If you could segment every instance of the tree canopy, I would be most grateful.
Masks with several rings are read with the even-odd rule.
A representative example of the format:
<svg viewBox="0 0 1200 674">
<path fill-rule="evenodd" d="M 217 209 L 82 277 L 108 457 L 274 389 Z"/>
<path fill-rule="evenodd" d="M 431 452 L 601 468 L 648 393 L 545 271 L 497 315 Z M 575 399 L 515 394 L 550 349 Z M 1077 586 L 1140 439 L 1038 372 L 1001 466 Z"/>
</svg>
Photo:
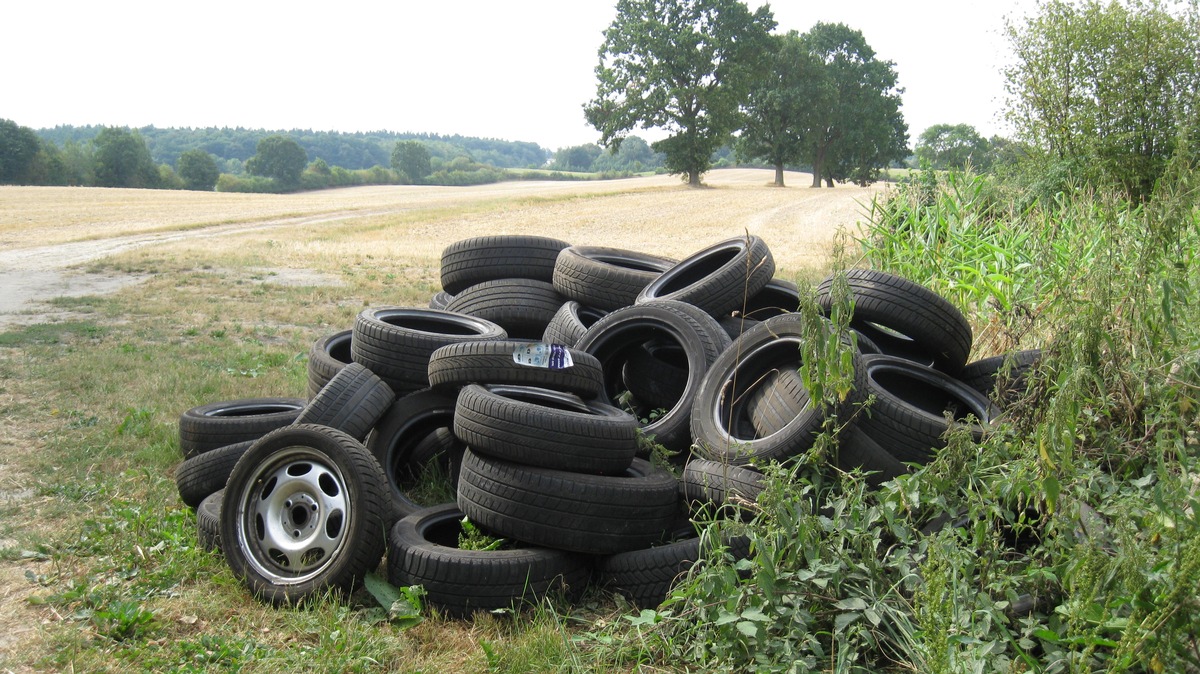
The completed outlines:
<svg viewBox="0 0 1200 674">
<path fill-rule="evenodd" d="M 665 154 L 664 164 L 671 173 L 687 175 L 689 184 L 699 186 L 701 175 L 709 168 L 712 152 L 726 142 L 741 123 L 740 107 L 770 52 L 770 32 L 776 25 L 768 5 L 751 12 L 740 0 L 618 0 L 616 18 L 605 32 L 595 72 L 598 80 L 596 97 L 584 106 L 586 118 L 601 134 L 600 145 L 618 145 L 626 134 L 636 127 L 665 129 L 673 135 L 652 145 L 653 149 Z"/>
<path fill-rule="evenodd" d="M 1200 60 L 1197 47 L 1200 23 L 1195 5 L 1183 16 L 1174 16 L 1160 0 L 1126 0 L 1119 2 L 1044 0 L 1035 16 L 1007 24 L 1007 34 L 1016 60 L 1005 70 L 1009 120 L 1022 140 L 1044 153 L 1044 160 L 1088 180 L 1119 186 L 1136 199 L 1148 196 L 1173 153 L 1183 124 L 1195 112 Z"/>
<path fill-rule="evenodd" d="M 775 47 L 768 74 L 759 80 L 750 92 L 746 106 L 746 119 L 737 143 L 738 156 L 750 159 L 764 159 L 776 168 L 775 185 L 784 186 L 783 171 L 785 165 L 797 163 L 805 158 L 806 140 L 802 124 L 810 95 L 808 79 L 816 76 L 819 65 L 797 32 L 792 31 L 784 35 L 774 35 Z"/>
<path fill-rule="evenodd" d="M 258 142 L 255 155 L 247 161 L 246 168 L 251 174 L 268 177 L 276 181 L 281 187 L 288 188 L 297 186 L 308 161 L 307 154 L 296 140 L 286 136 L 276 135 L 266 137 Z"/>
<path fill-rule="evenodd" d="M 40 142 L 33 130 L 6 119 L 0 119 L 0 184 L 7 184 L 28 182 L 33 171 L 34 163 L 40 148 Z"/>
<path fill-rule="evenodd" d="M 814 187 L 820 186 L 822 179 L 831 187 L 834 180 L 867 184 L 877 179 L 880 169 L 907 156 L 907 126 L 899 110 L 901 99 L 893 62 L 879 60 L 861 33 L 842 24 L 818 23 L 800 38 L 811 58 L 812 75 L 801 78 L 804 97 L 808 102 L 796 123 L 804 145 L 804 157 L 812 167 Z"/>
<path fill-rule="evenodd" d="M 199 149 L 195 149 L 187 151 L 180 155 L 176 165 L 176 172 L 187 190 L 212 191 L 217 183 L 220 173 L 215 160 L 209 153 Z"/>
<path fill-rule="evenodd" d="M 418 141 L 400 141 L 395 144 L 391 157 L 391 165 L 393 169 L 403 172 L 411 182 L 419 183 L 425 180 L 431 173 L 431 154 L 424 144 Z"/>
<path fill-rule="evenodd" d="M 776 169 L 776 184 L 782 186 L 784 165 L 805 163 L 812 167 L 814 187 L 849 180 L 865 185 L 876 180 L 880 169 L 907 156 L 907 127 L 899 111 L 900 96 L 893 62 L 879 60 L 860 32 L 839 24 L 818 23 L 803 36 L 793 32 L 775 37 L 775 50 L 771 66 L 750 92 L 746 105 L 746 119 L 737 147 L 740 157 L 768 160 Z"/>
<path fill-rule="evenodd" d="M 159 172 L 157 166 L 153 161 L 144 139 L 136 133 L 123 128 L 109 127 L 102 130 L 92 142 L 94 149 L 94 180 L 96 185 L 103 187 L 153 188 L 159 185 Z"/>
<path fill-rule="evenodd" d="M 919 135 L 914 151 L 920 164 L 933 169 L 962 169 L 969 164 L 975 169 L 986 170 L 990 161 L 990 143 L 978 133 L 974 127 L 968 124 L 934 124 Z"/>
</svg>

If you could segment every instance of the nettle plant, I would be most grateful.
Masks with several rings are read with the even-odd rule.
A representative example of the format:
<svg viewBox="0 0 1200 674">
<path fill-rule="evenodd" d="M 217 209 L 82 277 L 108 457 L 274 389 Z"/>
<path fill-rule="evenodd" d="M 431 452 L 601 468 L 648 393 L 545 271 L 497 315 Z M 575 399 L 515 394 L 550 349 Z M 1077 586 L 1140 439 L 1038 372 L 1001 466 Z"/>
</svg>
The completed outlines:
<svg viewBox="0 0 1200 674">
<path fill-rule="evenodd" d="M 692 571 L 663 606 L 628 619 L 642 658 L 689 663 L 706 671 L 823 672 L 930 671 L 1140 672 L 1200 670 L 1200 479 L 1200 328 L 1200 288 L 1194 282 L 1200 227 L 1195 175 L 1176 169 L 1148 203 L 1134 204 L 1086 193 L 1061 195 L 1056 203 L 1015 212 L 988 206 L 987 218 L 962 219 L 985 205 L 980 184 L 937 186 L 925 197 L 887 206 L 864 245 L 874 265 L 939 289 L 958 302 L 988 339 L 976 340 L 976 358 L 1015 348 L 1042 348 L 1046 356 L 1028 378 L 1029 386 L 980 443 L 956 430 L 930 463 L 872 490 L 863 478 L 828 467 L 839 447 L 835 429 L 848 420 L 833 418 L 812 450 L 784 465 L 759 466 L 769 476 L 750 523 L 720 522 L 717 527 L 741 529 L 751 540 L 752 557 L 737 563 L 718 554 Z M 804 346 L 802 375 L 815 400 L 829 400 L 845 386 L 843 359 L 849 302 L 834 283 L 841 299 L 828 340 L 816 328 Z M 820 318 L 807 301 L 801 311 L 814 323 Z M 870 400 L 854 414 L 870 414 Z"/>
</svg>

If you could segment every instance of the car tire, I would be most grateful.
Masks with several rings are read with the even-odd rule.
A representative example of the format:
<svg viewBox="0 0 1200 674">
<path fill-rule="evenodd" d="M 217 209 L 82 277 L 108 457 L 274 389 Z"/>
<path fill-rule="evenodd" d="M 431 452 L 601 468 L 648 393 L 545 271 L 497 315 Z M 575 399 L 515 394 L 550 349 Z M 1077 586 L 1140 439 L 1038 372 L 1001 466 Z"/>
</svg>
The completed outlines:
<svg viewBox="0 0 1200 674">
<path fill-rule="evenodd" d="M 391 523 L 387 518 L 387 483 L 379 464 L 361 443 L 343 432 L 323 426 L 297 425 L 276 430 L 255 442 L 239 460 L 229 478 L 222 503 L 220 537 L 226 560 L 235 577 L 258 599 L 277 605 L 295 605 L 333 589 L 352 591 L 367 573 L 377 568 L 384 554 L 386 533 Z"/>
<path fill-rule="evenodd" d="M 652 467 L 647 461 L 635 458 L 627 472 L 616 476 L 600 476 L 532 467 L 483 456 L 468 449 L 464 456 L 457 499 L 460 509 L 474 522 L 500 535 L 534 545 L 588 554 L 609 554 L 646 547 L 658 540 L 671 528 L 680 505 L 676 478 L 664 470 Z"/>
<path fill-rule="evenodd" d="M 591 573 L 591 562 L 587 556 L 546 548 L 519 546 L 496 550 L 464 550 L 457 546 L 464 516 L 455 503 L 420 509 L 397 522 L 390 531 L 387 570 L 389 583 L 399 587 L 419 585 L 425 589 L 425 600 L 449 616 L 457 618 L 469 617 L 474 612 L 504 610 L 538 602 L 549 595 L 561 591 L 576 596 L 586 587 Z"/>
<path fill-rule="evenodd" d="M 180 447 L 184 457 L 189 458 L 201 453 L 243 441 L 256 439 L 273 430 L 293 423 L 307 403 L 304 398 L 253 398 L 216 402 L 198 406 L 185 411 L 180 418 L 178 424 Z"/>
</svg>

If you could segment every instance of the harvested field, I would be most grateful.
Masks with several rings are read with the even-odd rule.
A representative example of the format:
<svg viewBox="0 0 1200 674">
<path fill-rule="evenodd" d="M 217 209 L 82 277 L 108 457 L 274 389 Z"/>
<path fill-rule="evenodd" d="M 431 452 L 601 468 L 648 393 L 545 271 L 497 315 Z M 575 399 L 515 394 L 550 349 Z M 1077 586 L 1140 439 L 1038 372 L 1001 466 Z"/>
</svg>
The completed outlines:
<svg viewBox="0 0 1200 674">
<path fill-rule="evenodd" d="M 436 259 L 443 247 L 461 238 L 498 233 L 550 235 L 578 244 L 618 246 L 679 258 L 712 242 L 748 232 L 766 239 L 781 268 L 792 273 L 824 267 L 839 228 L 853 230 L 870 200 L 883 188 L 843 186 L 833 189 L 809 189 L 807 174 L 787 174 L 788 189 L 773 188 L 769 171 L 736 169 L 711 172 L 705 189 L 691 190 L 670 176 L 587 182 L 512 182 L 474 187 L 386 186 L 352 188 L 294 195 L 254 195 L 88 188 L 0 187 L 0 286 L 7 288 L 0 300 L 0 325 L 35 322 L 42 314 L 36 308 L 49 298 L 108 292 L 139 279 L 140 275 L 76 274 L 65 270 L 127 251 L 151 246 L 178 251 L 201 245 L 205 251 L 243 249 L 246 237 L 281 243 L 287 266 L 301 265 L 305 257 L 333 258 L 356 254 Z"/>
</svg>

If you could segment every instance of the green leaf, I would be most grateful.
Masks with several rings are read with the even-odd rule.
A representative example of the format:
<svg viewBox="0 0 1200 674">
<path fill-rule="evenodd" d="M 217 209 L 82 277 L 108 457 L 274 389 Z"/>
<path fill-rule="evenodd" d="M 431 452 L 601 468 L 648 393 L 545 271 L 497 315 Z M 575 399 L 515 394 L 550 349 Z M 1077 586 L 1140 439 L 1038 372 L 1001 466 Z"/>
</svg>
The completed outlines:
<svg viewBox="0 0 1200 674">
<path fill-rule="evenodd" d="M 848 611 L 861 611 L 867 608 L 867 604 L 865 600 L 859 597 L 854 597 L 841 600 L 835 604 L 835 608 Z"/>
<path fill-rule="evenodd" d="M 743 611 L 741 617 L 744 619 L 759 622 L 769 622 L 773 619 L 756 607 L 750 607 Z"/>
<path fill-rule="evenodd" d="M 757 637 L 759 628 L 757 624 L 751 621 L 741 621 L 736 624 L 736 628 L 743 634 L 749 637 Z"/>
<path fill-rule="evenodd" d="M 721 609 L 718 618 L 713 622 L 717 625 L 724 625 L 738 621 L 741 617 L 736 614 L 732 613 L 724 609 Z"/>
<path fill-rule="evenodd" d="M 660 615 L 655 611 L 651 609 L 644 609 L 636 616 L 624 616 L 632 625 L 638 626 L 643 625 L 653 625 L 661 620 Z"/>
<path fill-rule="evenodd" d="M 837 632 L 843 631 L 846 627 L 860 619 L 863 614 L 856 612 L 848 612 L 839 614 L 835 619 L 834 624 L 834 631 Z"/>
<path fill-rule="evenodd" d="M 1048 511 L 1052 514 L 1054 513 L 1059 495 L 1061 490 L 1061 485 L 1056 477 L 1052 475 L 1048 475 L 1043 478 L 1042 483 L 1043 488 L 1046 498 Z"/>
<path fill-rule="evenodd" d="M 401 599 L 401 591 L 382 577 L 375 573 L 368 573 L 364 578 L 364 587 L 375 599 L 382 608 L 388 609 L 397 601 Z"/>
<path fill-rule="evenodd" d="M 1038 629 L 1033 632 L 1033 636 L 1052 643 L 1058 643 L 1060 638 L 1057 633 L 1049 629 Z"/>
</svg>

